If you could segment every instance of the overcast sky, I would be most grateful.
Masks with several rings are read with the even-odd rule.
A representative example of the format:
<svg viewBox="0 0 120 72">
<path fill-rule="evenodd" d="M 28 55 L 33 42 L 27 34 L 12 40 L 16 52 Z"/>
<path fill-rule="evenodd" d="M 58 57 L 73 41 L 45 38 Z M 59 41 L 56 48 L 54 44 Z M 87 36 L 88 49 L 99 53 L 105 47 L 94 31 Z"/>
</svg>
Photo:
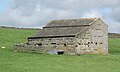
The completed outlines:
<svg viewBox="0 0 120 72">
<path fill-rule="evenodd" d="M 113 32 L 120 33 L 120 0 L 0 0 L 0 26 L 7 26 L 24 27 L 35 27 L 40 28 L 44 26 L 50 20 L 63 19 L 80 18 L 88 18 L 99 17 L 103 19 L 105 23 L 109 26 L 109 32 Z"/>
</svg>

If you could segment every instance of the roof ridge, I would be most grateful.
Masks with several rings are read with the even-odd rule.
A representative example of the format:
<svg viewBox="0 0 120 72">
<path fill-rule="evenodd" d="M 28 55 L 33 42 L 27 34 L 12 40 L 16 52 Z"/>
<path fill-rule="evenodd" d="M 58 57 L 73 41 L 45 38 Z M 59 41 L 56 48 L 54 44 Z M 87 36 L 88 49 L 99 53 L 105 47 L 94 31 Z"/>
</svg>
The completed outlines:
<svg viewBox="0 0 120 72">
<path fill-rule="evenodd" d="M 75 18 L 71 19 L 61 19 L 55 20 L 51 20 L 48 22 L 57 21 L 61 21 L 64 20 L 62 21 L 66 20 L 64 21 L 71 20 L 77 20 L 88 19 L 88 20 L 91 19 L 98 19 L 96 18 Z"/>
<path fill-rule="evenodd" d="M 55 20 L 49 21 L 49 23 L 47 23 L 45 27 L 56 26 L 66 26 L 79 25 L 88 25 L 92 22 L 96 20 L 98 18 L 82 18 L 78 19 L 69 19 Z"/>
</svg>

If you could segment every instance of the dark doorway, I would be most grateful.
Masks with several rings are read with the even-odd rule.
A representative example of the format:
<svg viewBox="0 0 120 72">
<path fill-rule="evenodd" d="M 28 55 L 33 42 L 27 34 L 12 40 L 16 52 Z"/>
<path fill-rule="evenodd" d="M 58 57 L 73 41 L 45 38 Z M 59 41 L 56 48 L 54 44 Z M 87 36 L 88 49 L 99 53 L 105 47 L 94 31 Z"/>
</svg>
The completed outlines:
<svg viewBox="0 0 120 72">
<path fill-rule="evenodd" d="M 57 53 L 59 55 L 63 55 L 64 53 L 64 51 L 62 50 L 58 50 Z"/>
</svg>

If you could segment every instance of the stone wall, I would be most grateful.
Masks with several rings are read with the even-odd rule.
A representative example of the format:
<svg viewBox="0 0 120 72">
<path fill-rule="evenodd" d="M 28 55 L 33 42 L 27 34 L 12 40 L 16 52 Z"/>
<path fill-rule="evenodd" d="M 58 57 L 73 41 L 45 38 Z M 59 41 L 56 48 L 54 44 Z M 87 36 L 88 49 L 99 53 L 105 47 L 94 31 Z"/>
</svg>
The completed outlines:
<svg viewBox="0 0 120 72">
<path fill-rule="evenodd" d="M 75 48 L 76 46 L 75 41 L 75 37 L 61 37 L 57 38 L 47 38 L 33 39 L 29 39 L 27 44 L 22 44 L 24 45 L 21 44 L 15 45 L 15 50 L 18 51 L 22 51 L 31 52 L 29 51 L 44 53 L 48 53 L 50 51 L 59 50 L 63 50 L 64 52 L 64 54 L 75 54 L 75 50 L 76 52 Z"/>
<path fill-rule="evenodd" d="M 14 52 L 18 51 L 19 52 L 30 52 L 41 53 L 45 53 L 45 49 L 41 47 L 33 45 L 21 44 L 17 44 L 16 46 L 15 44 Z"/>
<path fill-rule="evenodd" d="M 99 20 L 95 22 L 91 25 L 92 26 L 88 28 L 82 32 L 83 33 L 78 34 L 77 42 L 77 46 L 76 50 L 78 51 L 75 51 L 79 54 L 108 54 L 108 34 L 107 30 L 108 32 L 107 28 L 108 29 L 106 25 L 100 20 Z"/>
</svg>

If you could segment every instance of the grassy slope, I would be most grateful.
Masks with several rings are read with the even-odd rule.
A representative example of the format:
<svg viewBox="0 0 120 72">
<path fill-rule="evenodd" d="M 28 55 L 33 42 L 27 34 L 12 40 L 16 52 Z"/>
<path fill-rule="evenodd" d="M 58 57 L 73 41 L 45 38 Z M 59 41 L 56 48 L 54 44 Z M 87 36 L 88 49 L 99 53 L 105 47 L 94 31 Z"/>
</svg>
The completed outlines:
<svg viewBox="0 0 120 72">
<path fill-rule="evenodd" d="M 12 48 L 13 48 L 15 43 L 21 42 L 25 42 L 27 37 L 35 33 L 37 31 L 33 30 L 25 30 L 7 29 L 0 29 L 0 46 L 5 46 L 6 48 L 4 49 L 0 48 L 0 72 L 120 72 L 120 39 L 114 39 L 110 38 L 109 41 L 109 49 L 110 55 L 104 56 L 106 55 L 87 55 L 75 56 L 57 55 L 43 55 L 39 54 L 25 53 L 19 53 L 21 52 L 16 53 L 12 52 Z"/>
</svg>

